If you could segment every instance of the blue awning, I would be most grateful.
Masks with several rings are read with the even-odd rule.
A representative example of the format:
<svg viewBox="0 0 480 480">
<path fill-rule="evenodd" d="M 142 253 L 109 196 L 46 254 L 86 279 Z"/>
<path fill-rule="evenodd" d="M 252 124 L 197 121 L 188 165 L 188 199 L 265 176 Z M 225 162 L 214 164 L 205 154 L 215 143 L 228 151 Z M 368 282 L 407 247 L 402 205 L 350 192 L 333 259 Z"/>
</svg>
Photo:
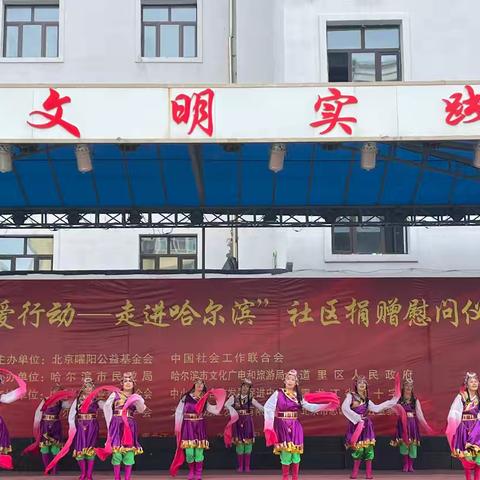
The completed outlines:
<svg viewBox="0 0 480 480">
<path fill-rule="evenodd" d="M 328 144 L 312 143 L 288 143 L 283 171 L 272 173 L 268 167 L 271 144 L 206 144 L 191 146 L 184 144 L 148 144 L 136 145 L 98 144 L 90 146 L 94 170 L 83 174 L 78 171 L 73 145 L 38 145 L 31 152 L 31 145 L 15 147 L 14 171 L 0 175 L 0 211 L 5 212 L 21 210 L 69 211 L 107 211 L 113 209 L 169 212 L 184 209 L 203 209 L 210 211 L 257 208 L 300 209 L 307 207 L 373 206 L 480 206 L 480 173 L 473 165 L 475 143 L 466 141 L 439 143 L 379 143 L 375 169 L 368 171 L 361 169 L 361 143 Z M 192 150 L 197 161 L 192 161 Z"/>
</svg>

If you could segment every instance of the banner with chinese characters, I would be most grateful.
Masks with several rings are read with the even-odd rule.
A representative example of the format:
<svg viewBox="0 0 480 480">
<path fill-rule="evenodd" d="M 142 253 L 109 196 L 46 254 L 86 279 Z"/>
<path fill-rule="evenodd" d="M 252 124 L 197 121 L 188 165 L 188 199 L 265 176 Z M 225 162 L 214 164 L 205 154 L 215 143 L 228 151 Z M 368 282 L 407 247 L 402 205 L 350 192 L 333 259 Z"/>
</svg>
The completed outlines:
<svg viewBox="0 0 480 480">
<path fill-rule="evenodd" d="M 449 406 L 460 386 L 465 371 L 478 369 L 478 342 L 480 338 L 480 295 L 477 278 L 386 278 L 350 279 L 248 278 L 244 279 L 172 280 L 75 280 L 4 280 L 0 282 L 0 366 L 14 371 L 28 382 L 28 397 L 14 404 L 1 406 L 13 437 L 30 437 L 34 410 L 40 399 L 56 384 L 78 389 L 84 376 L 91 376 L 97 384 L 118 384 L 124 370 L 135 372 L 138 390 L 145 398 L 148 408 L 140 418 L 142 435 L 171 435 L 173 430 L 173 411 L 182 393 L 189 389 L 194 378 L 203 377 L 209 387 L 223 387 L 234 392 L 244 377 L 252 378 L 254 396 L 263 403 L 275 388 L 282 387 L 284 373 L 292 368 L 298 369 L 302 391 L 335 390 L 342 398 L 358 374 L 368 376 L 370 398 L 375 402 L 386 400 L 392 393 L 395 372 L 414 380 L 416 395 L 421 399 L 428 420 L 439 429 L 444 425 Z M 304 415 L 303 421 L 307 435 L 342 435 L 347 421 L 337 411 L 323 415 Z M 396 419 L 388 412 L 375 418 L 377 433 L 390 434 Z M 209 434 L 222 433 L 225 417 L 209 421 Z M 14 388 L 11 379 L 6 379 L 2 392 Z M 262 419 L 256 416 L 256 429 L 262 431 Z"/>
<path fill-rule="evenodd" d="M 330 141 L 469 139 L 480 138 L 480 109 L 479 105 L 480 85 L 455 83 L 393 84 L 385 82 L 377 85 L 368 84 L 288 86 L 144 87 L 24 87 L 0 87 L 0 103 L 8 114 L 0 117 L 0 142 L 134 142 L 211 141 L 216 142 Z"/>
</svg>

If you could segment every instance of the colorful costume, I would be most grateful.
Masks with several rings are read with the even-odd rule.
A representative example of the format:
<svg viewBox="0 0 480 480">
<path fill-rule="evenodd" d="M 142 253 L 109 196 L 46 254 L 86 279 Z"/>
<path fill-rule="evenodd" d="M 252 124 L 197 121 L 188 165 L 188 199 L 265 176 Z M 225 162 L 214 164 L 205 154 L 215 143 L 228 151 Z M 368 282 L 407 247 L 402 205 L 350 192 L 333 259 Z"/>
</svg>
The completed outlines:
<svg viewBox="0 0 480 480">
<path fill-rule="evenodd" d="M 95 447 L 97 447 L 99 432 L 99 425 L 97 417 L 97 413 L 99 409 L 104 407 L 105 402 L 94 400 L 88 405 L 88 413 L 81 413 L 80 409 L 86 397 L 83 392 L 87 386 L 93 390 L 94 386 L 91 378 L 84 378 L 84 386 L 78 397 L 73 403 L 70 409 L 69 420 L 70 425 L 75 424 L 75 436 L 73 440 L 73 456 L 78 462 L 81 473 L 80 480 L 92 480 L 95 458 Z"/>
<path fill-rule="evenodd" d="M 40 441 L 39 445 L 44 467 L 46 468 L 54 457 L 59 453 L 63 445 L 62 440 L 62 425 L 60 419 L 61 410 L 70 408 L 73 402 L 66 400 L 58 401 L 44 409 L 44 404 L 49 399 L 43 399 L 38 406 L 35 413 L 35 419 L 40 418 L 39 426 L 40 430 Z M 56 475 L 56 468 L 54 468 L 51 473 Z"/>
<path fill-rule="evenodd" d="M 0 419 L 0 468 L 9 469 L 13 469 L 13 462 L 10 454 L 12 451 L 10 440 L 9 432 L 5 422 L 1 416 Z M 0 371 L 11 375 L 17 382 L 18 386 L 15 390 L 0 395 L 0 404 L 10 404 L 24 397 L 27 391 L 25 382 L 7 370 L 0 369 Z M 3 383 L 3 378 L 0 376 L 0 382 Z"/>
<path fill-rule="evenodd" d="M 421 425 L 429 434 L 434 433 L 426 421 L 422 410 L 420 401 L 414 396 L 413 389 L 413 381 L 407 380 L 404 384 L 408 384 L 412 386 L 412 391 L 411 398 L 407 400 L 404 396 L 403 391 L 397 407 L 403 410 L 401 413 L 405 418 L 399 418 L 397 422 L 395 437 L 390 443 L 391 446 L 398 447 L 403 459 L 403 472 L 414 472 L 413 463 L 417 456 L 417 451 L 421 442 L 420 427 Z M 404 425 L 406 425 L 406 431 Z"/>
<path fill-rule="evenodd" d="M 104 409 L 104 413 L 107 424 L 108 434 L 111 441 L 112 453 L 112 464 L 114 468 L 115 480 L 120 480 L 121 463 L 125 465 L 125 480 L 130 480 L 131 476 L 132 467 L 135 463 L 135 456 L 144 453 L 138 439 L 138 430 L 137 423 L 133 416 L 135 412 L 143 413 L 146 408 L 143 398 L 140 398 L 128 407 L 127 412 L 127 419 L 130 429 L 132 437 L 131 445 L 123 445 L 124 424 L 122 418 L 122 409 L 130 397 L 123 392 L 111 394 L 105 403 Z"/>
<path fill-rule="evenodd" d="M 255 436 L 253 417 L 253 406 L 263 414 L 264 410 L 263 406 L 254 398 L 250 395 L 251 381 L 245 378 L 240 390 L 241 392 L 244 385 L 248 386 L 248 394 L 231 395 L 224 405 L 230 415 L 230 420 L 225 430 L 224 435 L 226 446 L 230 446 L 233 443 L 236 447 L 237 459 L 238 465 L 237 472 L 250 472 L 250 462 Z M 230 435 L 229 428 L 232 428 L 231 441 L 229 440 Z"/>
<path fill-rule="evenodd" d="M 480 480 L 480 423 L 479 419 L 480 409 L 479 403 L 480 399 L 478 391 L 472 396 L 468 390 L 468 380 L 474 378 L 478 380 L 477 374 L 468 372 L 465 377 L 464 386 L 453 402 L 448 415 L 448 424 L 446 434 L 452 451 L 452 455 L 461 461 L 465 471 L 465 476 L 467 480 L 471 480 L 471 472 L 475 473 L 475 480 Z"/>
<path fill-rule="evenodd" d="M 398 375 L 396 393 L 392 399 L 377 405 L 368 399 L 368 387 L 363 397 L 358 392 L 357 387 L 360 382 L 366 382 L 365 377 L 359 376 L 355 381 L 354 391 L 348 393 L 342 405 L 342 412 L 349 421 L 348 427 L 345 439 L 345 445 L 347 449 L 352 449 L 352 457 L 354 460 L 353 470 L 350 478 L 355 479 L 357 477 L 362 459 L 365 461 L 366 469 L 366 478 L 369 479 L 373 478 L 372 471 L 372 461 L 374 457 L 374 448 L 376 441 L 372 419 L 368 416 L 369 412 L 378 413 L 394 407 L 397 403 L 400 397 L 400 389 Z"/>
<path fill-rule="evenodd" d="M 185 456 L 189 469 L 188 480 L 201 480 L 203 471 L 204 451 L 209 449 L 209 443 L 206 428 L 206 421 L 204 415 L 205 410 L 213 415 L 219 415 L 224 406 L 226 393 L 223 389 L 211 390 L 207 392 L 205 386 L 201 397 L 194 396 L 195 386 L 182 397 L 177 406 L 175 414 L 175 432 L 177 436 L 177 453 L 175 457 L 170 470 L 172 475 L 176 475 L 179 466 L 183 461 L 182 457 L 178 454 L 180 450 L 184 451 Z M 216 405 L 212 405 L 205 401 L 212 393 L 216 398 Z"/>
<path fill-rule="evenodd" d="M 304 437 L 302 425 L 298 419 L 299 413 L 304 409 L 313 413 L 325 410 L 335 410 L 338 406 L 338 397 L 334 394 L 326 392 L 320 396 L 336 398 L 336 402 L 320 403 L 312 403 L 302 398 L 298 386 L 298 378 L 296 370 L 291 370 L 285 375 L 295 377 L 296 385 L 294 390 L 290 391 L 285 388 L 279 389 L 273 393 L 264 405 L 265 426 L 264 428 L 267 446 L 272 445 L 274 454 L 279 455 L 282 466 L 282 480 L 288 480 L 291 468 L 292 472 L 292 480 L 298 480 L 299 466 L 304 447 Z"/>
</svg>

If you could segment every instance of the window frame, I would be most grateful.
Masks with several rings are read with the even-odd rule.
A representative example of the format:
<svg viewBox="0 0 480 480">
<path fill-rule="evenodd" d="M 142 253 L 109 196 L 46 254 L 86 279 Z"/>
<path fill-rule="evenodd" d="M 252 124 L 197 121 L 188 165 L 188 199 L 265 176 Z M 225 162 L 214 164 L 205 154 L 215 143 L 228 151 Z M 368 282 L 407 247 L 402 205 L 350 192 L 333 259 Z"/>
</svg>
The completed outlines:
<svg viewBox="0 0 480 480">
<path fill-rule="evenodd" d="M 55 243 L 54 236 L 50 235 L 0 235 L 0 238 L 18 238 L 23 239 L 23 254 L 2 254 L 0 250 L 0 260 L 11 260 L 11 269 L 7 271 L 1 271 L 1 273 L 27 273 L 52 272 L 54 269 L 54 261 Z M 31 254 L 27 252 L 28 244 L 28 240 L 33 238 L 38 239 L 36 238 L 52 239 L 52 251 L 51 255 L 45 254 Z M 21 259 L 24 258 L 33 258 L 34 264 L 34 270 L 17 270 L 16 267 L 17 259 Z M 39 264 L 40 260 L 51 260 L 51 270 L 39 270 Z"/>
<path fill-rule="evenodd" d="M 353 82 L 352 77 L 353 73 L 352 62 L 352 54 L 357 53 L 374 53 L 375 57 L 375 82 L 399 82 L 403 81 L 402 61 L 402 33 L 400 24 L 379 24 L 367 24 L 331 25 L 327 25 L 326 31 L 327 37 L 326 43 L 327 55 L 327 73 L 328 81 L 332 83 L 340 83 L 343 81 L 335 82 L 330 80 L 330 68 L 328 59 L 330 53 L 346 53 L 348 57 L 348 78 L 347 82 Z M 398 30 L 399 48 L 365 48 L 365 30 L 385 29 L 386 28 L 395 28 Z M 328 31 L 338 31 L 340 30 L 360 30 L 360 48 L 330 49 L 328 46 Z M 389 55 L 396 56 L 397 62 L 397 80 L 381 80 L 382 73 L 381 68 L 381 58 L 385 55 Z"/>
<path fill-rule="evenodd" d="M 163 234 L 158 235 L 139 235 L 139 270 L 143 272 L 156 272 L 169 271 L 188 272 L 198 270 L 198 235 L 194 234 Z M 147 238 L 167 238 L 167 253 L 162 254 L 148 253 L 142 254 L 142 239 Z M 175 238 L 194 238 L 196 243 L 196 253 L 194 254 L 189 253 L 187 254 L 171 253 L 171 240 Z M 160 268 L 160 258 L 177 258 L 177 269 L 164 269 Z M 155 269 L 143 269 L 143 260 L 145 259 L 154 260 L 155 265 Z M 194 269 L 183 269 L 183 260 L 194 260 Z"/>
<path fill-rule="evenodd" d="M 198 0 L 136 0 L 136 21 L 135 23 L 136 63 L 203 63 L 203 10 L 204 0 Z M 143 57 L 143 6 L 176 6 L 181 7 L 196 4 L 197 13 L 196 14 L 196 57 Z M 157 43 L 160 41 L 157 35 Z"/>
<path fill-rule="evenodd" d="M 392 228 L 392 232 L 393 236 L 392 245 L 395 244 L 394 236 L 395 231 L 394 230 L 397 226 L 387 226 L 380 223 L 377 227 L 380 228 L 380 247 L 381 251 L 376 252 L 362 253 L 358 251 L 358 247 L 359 243 L 358 238 L 358 225 L 352 225 L 348 224 L 343 225 L 340 223 L 331 227 L 331 249 L 332 255 L 344 255 L 348 256 L 353 255 L 367 256 L 376 255 L 398 255 L 403 256 L 409 254 L 409 247 L 408 230 L 406 226 L 401 226 L 402 232 L 402 236 L 403 252 L 386 252 L 387 241 L 386 228 Z M 335 228 L 339 227 L 349 229 L 349 235 L 351 248 L 350 252 L 338 250 L 335 249 Z M 375 226 L 373 223 L 365 226 L 366 228 Z"/>
<path fill-rule="evenodd" d="M 63 55 L 64 49 L 64 17 L 65 13 L 64 4 L 64 0 L 0 0 L 0 23 L 4 32 L 0 36 L 0 47 L 2 54 L 0 57 L 0 63 L 64 63 Z M 57 6 L 59 11 L 58 20 L 57 43 L 57 57 L 6 57 L 6 6 L 18 7 L 26 6 L 35 7 L 46 7 Z M 51 23 L 49 22 L 38 22 L 41 23 Z"/>
</svg>

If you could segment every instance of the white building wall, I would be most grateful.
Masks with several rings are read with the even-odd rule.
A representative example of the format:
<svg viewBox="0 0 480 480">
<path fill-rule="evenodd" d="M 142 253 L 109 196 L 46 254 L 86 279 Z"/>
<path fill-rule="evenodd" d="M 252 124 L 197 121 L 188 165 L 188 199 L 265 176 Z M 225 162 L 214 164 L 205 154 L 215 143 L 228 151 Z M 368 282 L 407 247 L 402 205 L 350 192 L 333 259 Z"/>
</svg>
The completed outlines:
<svg viewBox="0 0 480 480">
<path fill-rule="evenodd" d="M 480 15 L 480 2 L 471 0 L 427 0 L 237 0 L 237 59 L 238 81 L 245 83 L 317 82 L 327 80 L 325 26 L 330 22 L 400 22 L 402 26 L 402 56 L 404 79 L 415 81 L 480 79 L 480 63 L 476 61 L 478 46 L 478 19 Z M 0 83 L 44 83 L 48 84 L 81 83 L 224 83 L 228 81 L 229 0 L 200 0 L 199 5 L 201 55 L 194 61 L 145 61 L 139 58 L 139 0 L 60 0 L 62 30 L 61 59 L 51 62 L 29 62 L 0 59 Z M 239 256 L 240 268 L 284 268 L 287 261 L 294 263 L 293 275 L 306 276 L 372 275 L 376 276 L 477 275 L 480 270 L 480 228 L 410 228 L 410 252 L 408 256 L 331 256 L 329 230 L 321 228 L 301 229 L 240 229 Z M 139 235 L 163 232 L 136 229 L 114 230 L 75 230 L 53 231 L 55 239 L 54 269 L 62 270 L 138 269 L 139 264 Z M 225 261 L 229 229 L 207 230 L 206 268 L 221 268 Z M 198 233 L 199 245 L 198 265 L 201 266 L 201 231 L 191 229 Z M 5 231 L 0 234 L 27 234 L 23 231 Z M 35 230 L 33 234 L 52 232 Z"/>
</svg>

